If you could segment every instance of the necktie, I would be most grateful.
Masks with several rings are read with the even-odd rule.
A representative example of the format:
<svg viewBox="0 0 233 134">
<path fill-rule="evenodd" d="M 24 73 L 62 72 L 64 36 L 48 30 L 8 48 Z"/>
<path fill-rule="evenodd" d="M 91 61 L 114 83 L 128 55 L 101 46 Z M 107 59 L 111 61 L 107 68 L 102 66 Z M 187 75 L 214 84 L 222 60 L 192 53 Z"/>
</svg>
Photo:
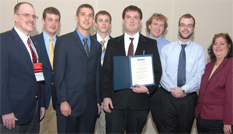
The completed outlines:
<svg viewBox="0 0 233 134">
<path fill-rule="evenodd" d="M 101 65 L 103 66 L 104 59 L 105 51 L 105 45 L 104 47 L 105 40 L 104 40 L 100 41 L 100 42 L 102 46 L 102 50 L 101 59 Z"/>
<path fill-rule="evenodd" d="M 52 69 L 53 68 L 53 64 L 54 54 L 53 39 L 54 38 L 50 38 L 49 49 L 49 58 L 51 65 Z"/>
<path fill-rule="evenodd" d="M 129 46 L 128 52 L 128 56 L 130 56 L 134 55 L 134 51 L 133 40 L 135 38 L 128 38 L 132 41 L 131 42 Z"/>
<path fill-rule="evenodd" d="M 84 48 L 87 56 L 88 58 L 89 52 L 89 51 L 87 43 L 87 38 L 83 38 L 84 44 Z"/>
<path fill-rule="evenodd" d="M 31 51 L 32 59 L 33 63 L 37 63 L 37 58 L 33 49 L 32 48 L 31 43 L 29 37 L 27 41 L 29 47 Z"/>
<path fill-rule="evenodd" d="M 182 46 L 181 44 L 182 48 L 180 52 L 179 61 L 178 68 L 177 81 L 177 85 L 178 87 L 182 87 L 186 82 L 186 59 L 185 50 L 184 50 L 187 45 L 188 44 L 182 44 Z"/>
</svg>

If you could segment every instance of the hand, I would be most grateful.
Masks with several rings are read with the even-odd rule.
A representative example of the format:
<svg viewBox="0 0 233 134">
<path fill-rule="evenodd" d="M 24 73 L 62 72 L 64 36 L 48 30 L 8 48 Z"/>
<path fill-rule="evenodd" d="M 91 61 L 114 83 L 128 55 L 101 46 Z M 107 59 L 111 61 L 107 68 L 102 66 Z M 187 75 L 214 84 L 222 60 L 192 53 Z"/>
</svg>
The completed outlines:
<svg viewBox="0 0 233 134">
<path fill-rule="evenodd" d="M 138 87 L 134 88 L 136 87 L 130 87 L 130 90 L 131 88 L 133 92 L 138 93 L 147 93 L 149 91 L 146 86 L 137 84 L 134 85 Z"/>
<path fill-rule="evenodd" d="M 97 103 L 98 110 L 98 114 L 99 116 L 101 112 L 101 108 L 99 103 Z"/>
<path fill-rule="evenodd" d="M 14 113 L 11 113 L 9 114 L 2 115 L 2 118 L 3 124 L 6 128 L 10 129 L 15 128 L 15 121 L 19 120 L 15 117 Z"/>
<path fill-rule="evenodd" d="M 223 128 L 224 134 L 232 134 L 232 132 L 231 125 L 224 124 Z"/>
<path fill-rule="evenodd" d="M 111 113 L 111 109 L 110 111 L 109 104 L 112 110 L 114 108 L 112 102 L 110 98 L 104 98 L 103 103 L 103 107 L 106 112 Z"/>
<path fill-rule="evenodd" d="M 40 120 L 42 120 L 45 114 L 45 107 L 41 107 L 40 114 Z"/>
<path fill-rule="evenodd" d="M 173 97 L 178 98 L 182 98 L 186 96 L 188 94 L 183 93 L 182 88 L 180 87 L 173 87 L 175 88 L 171 88 L 171 90 L 175 90 L 171 93 Z"/>
<path fill-rule="evenodd" d="M 69 117 L 67 116 L 71 115 L 71 108 L 68 102 L 67 101 L 63 101 L 65 102 L 62 102 L 60 106 L 61 112 L 64 116 Z"/>
</svg>

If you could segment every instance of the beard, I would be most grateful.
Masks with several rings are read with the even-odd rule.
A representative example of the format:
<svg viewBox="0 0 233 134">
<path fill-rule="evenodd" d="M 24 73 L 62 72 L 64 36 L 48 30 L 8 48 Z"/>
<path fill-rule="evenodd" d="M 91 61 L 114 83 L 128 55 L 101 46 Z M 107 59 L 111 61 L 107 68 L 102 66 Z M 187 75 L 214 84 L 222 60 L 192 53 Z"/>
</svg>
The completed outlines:
<svg viewBox="0 0 233 134">
<path fill-rule="evenodd" d="M 193 32 L 192 32 L 186 37 L 182 36 L 181 32 L 179 30 L 179 34 L 182 39 L 189 39 L 193 34 Z"/>
</svg>

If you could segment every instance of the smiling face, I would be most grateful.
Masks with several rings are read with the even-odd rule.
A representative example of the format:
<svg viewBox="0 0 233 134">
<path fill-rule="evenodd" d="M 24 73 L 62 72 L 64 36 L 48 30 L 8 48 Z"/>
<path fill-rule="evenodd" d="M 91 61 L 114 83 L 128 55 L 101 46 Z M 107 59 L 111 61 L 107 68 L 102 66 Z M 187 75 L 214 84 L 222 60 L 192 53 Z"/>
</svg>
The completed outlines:
<svg viewBox="0 0 233 134">
<path fill-rule="evenodd" d="M 104 15 L 100 14 L 97 16 L 97 22 L 95 22 L 95 26 L 97 27 L 97 32 L 104 33 L 108 33 L 111 26 L 112 25 L 110 21 L 110 17 L 108 15 Z"/>
<path fill-rule="evenodd" d="M 85 7 L 84 7 L 82 8 L 81 8 L 79 13 L 75 16 L 75 18 L 78 23 L 78 28 L 79 32 L 85 31 L 86 33 L 86 31 L 89 32 L 92 25 L 94 23 L 93 10 L 89 8 Z"/>
<path fill-rule="evenodd" d="M 165 24 L 164 20 L 159 20 L 153 19 L 150 25 L 149 24 L 150 34 L 153 38 L 157 39 L 161 36 L 164 31 L 164 24 Z"/>
<path fill-rule="evenodd" d="M 51 37 L 53 37 L 56 33 L 59 27 L 60 23 L 60 19 L 58 15 L 54 14 L 47 13 L 46 16 L 45 21 L 42 17 L 42 22 L 44 26 L 44 31 Z"/>
<path fill-rule="evenodd" d="M 181 18 L 180 23 L 178 27 L 179 35 L 179 39 L 183 42 L 185 43 L 186 41 L 187 43 L 188 39 L 189 41 L 195 29 L 194 24 L 194 20 L 191 18 Z"/>
<path fill-rule="evenodd" d="M 136 11 L 127 11 L 125 14 L 125 16 L 123 20 L 122 18 L 122 22 L 125 27 L 125 32 L 130 35 L 132 36 L 138 32 L 139 30 L 140 24 L 141 26 L 142 20 L 141 21 L 140 16 L 138 12 Z"/>
<path fill-rule="evenodd" d="M 31 16 L 36 14 L 35 13 L 34 9 L 31 5 L 27 4 L 23 4 L 21 5 L 20 6 L 18 12 L 15 14 L 13 16 L 15 23 L 15 27 L 25 34 L 25 35 L 29 35 L 30 31 L 31 33 L 35 27 L 36 23 L 36 19 Z"/>
<path fill-rule="evenodd" d="M 224 37 L 219 37 L 217 38 L 216 38 L 214 43 L 213 46 L 213 51 L 215 55 L 217 60 L 220 59 L 224 59 L 224 58 L 227 54 L 229 50 L 230 46 L 230 44 L 227 44 L 227 43 Z"/>
</svg>

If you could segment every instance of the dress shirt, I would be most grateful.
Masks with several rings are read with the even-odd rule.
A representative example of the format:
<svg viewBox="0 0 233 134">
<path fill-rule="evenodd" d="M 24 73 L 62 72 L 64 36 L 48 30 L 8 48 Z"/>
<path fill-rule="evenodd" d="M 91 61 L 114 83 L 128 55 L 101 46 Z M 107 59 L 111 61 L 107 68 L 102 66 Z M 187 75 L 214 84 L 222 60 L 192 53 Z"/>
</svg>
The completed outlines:
<svg viewBox="0 0 233 134">
<path fill-rule="evenodd" d="M 160 56 L 161 60 L 163 73 L 162 74 L 161 83 L 162 87 L 166 89 L 168 92 L 172 92 L 174 90 L 170 90 L 171 88 L 176 87 L 177 87 L 177 79 L 178 67 L 179 57 L 181 49 L 182 49 L 181 44 L 188 44 L 185 48 L 186 56 L 186 81 L 185 85 L 182 86 L 182 88 L 185 92 L 186 93 L 190 93 L 198 91 L 200 88 L 201 79 L 205 69 L 205 52 L 202 46 L 190 40 L 188 42 L 184 43 L 183 43 L 179 40 L 166 45 L 162 48 Z"/>
<path fill-rule="evenodd" d="M 133 40 L 134 52 L 134 54 L 136 50 L 138 45 L 139 37 L 139 33 L 138 31 L 135 35 L 131 36 L 126 33 L 124 35 L 124 42 L 126 55 L 128 55 L 128 52 L 129 46 L 131 42 L 132 41 L 128 38 L 135 38 Z"/>
<path fill-rule="evenodd" d="M 98 33 L 96 33 L 97 37 L 97 41 L 99 42 L 103 40 L 105 40 L 104 47 L 105 45 L 105 50 L 107 48 L 107 44 L 109 39 L 110 39 L 110 38 L 109 34 L 105 39 L 102 39 L 98 34 Z"/>
<path fill-rule="evenodd" d="M 91 43 L 90 39 L 90 35 L 89 33 L 87 37 L 85 37 L 77 30 L 79 29 L 76 29 L 76 31 L 83 45 L 84 45 L 84 43 L 83 38 L 87 38 L 87 42 L 89 53 L 90 51 Z"/>
<path fill-rule="evenodd" d="M 26 35 L 20 31 L 20 30 L 15 27 L 14 28 L 15 30 L 23 42 L 28 52 L 32 62 L 32 58 L 31 49 L 30 50 L 29 46 L 27 42 L 27 41 L 29 37 L 31 44 L 31 46 L 37 58 L 37 63 L 38 61 L 38 55 L 35 47 L 31 39 L 30 39 L 30 35 Z"/>
<path fill-rule="evenodd" d="M 170 43 L 170 42 L 161 36 L 157 39 L 156 38 L 157 44 L 157 48 L 158 46 L 159 55 L 161 52 L 161 50 L 163 46 Z M 152 39 L 154 39 L 151 35 L 147 36 Z"/>
<path fill-rule="evenodd" d="M 43 31 L 42 34 L 43 32 L 43 36 L 46 50 L 48 55 L 49 55 L 49 48 L 50 38 L 51 38 L 48 34 Z M 57 37 L 56 39 L 56 34 L 52 37 L 53 39 L 53 46 L 55 50 L 55 44 Z"/>
</svg>

